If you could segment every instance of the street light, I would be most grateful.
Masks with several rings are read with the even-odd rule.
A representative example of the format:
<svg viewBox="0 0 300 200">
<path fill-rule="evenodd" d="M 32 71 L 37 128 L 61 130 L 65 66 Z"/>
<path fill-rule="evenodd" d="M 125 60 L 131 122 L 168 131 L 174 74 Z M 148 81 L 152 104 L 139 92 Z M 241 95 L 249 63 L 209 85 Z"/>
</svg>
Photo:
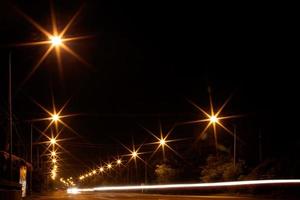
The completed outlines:
<svg viewBox="0 0 300 200">
<path fill-rule="evenodd" d="M 55 145 L 57 141 L 56 140 L 55 138 L 51 138 L 50 140 L 50 144 L 53 145 Z"/>
<path fill-rule="evenodd" d="M 52 164 L 53 162 L 54 164 L 57 162 L 56 158 L 53 158 L 52 160 Z"/>
<path fill-rule="evenodd" d="M 133 151 L 132 154 L 132 158 L 136 159 L 136 158 L 138 154 L 136 151 Z"/>
<path fill-rule="evenodd" d="M 52 114 L 51 119 L 52 121 L 57 122 L 60 118 L 59 114 Z"/>
<path fill-rule="evenodd" d="M 112 165 L 111 164 L 107 164 L 107 168 L 110 169 L 112 168 Z"/>
<path fill-rule="evenodd" d="M 214 124 L 218 123 L 219 122 L 219 118 L 217 116 L 213 115 L 211 117 L 210 115 L 210 119 L 209 117 L 211 123 Z"/>
<path fill-rule="evenodd" d="M 59 36 L 52 36 L 51 35 L 50 40 L 53 46 L 60 46 L 62 43 L 62 38 Z"/>
<path fill-rule="evenodd" d="M 159 125 L 159 136 L 148 129 L 144 127 L 142 127 L 158 141 L 152 143 L 148 143 L 153 145 L 153 144 L 157 145 L 156 149 L 155 150 L 152 154 L 148 160 L 150 160 L 155 153 L 161 148 L 163 154 L 163 158 L 165 161 L 165 148 L 167 148 L 171 150 L 173 152 L 180 157 L 182 157 L 169 145 L 169 143 L 183 140 L 185 139 L 171 139 L 173 140 L 168 139 L 169 135 L 171 134 L 175 127 L 174 125 L 167 133 L 163 133 L 162 127 L 160 123 Z"/>
<path fill-rule="evenodd" d="M 165 139 L 160 139 L 159 142 L 161 146 L 164 146 L 166 143 Z"/>
<path fill-rule="evenodd" d="M 99 170 L 101 171 L 99 172 L 104 172 L 104 168 L 102 167 L 101 166 Z"/>
<path fill-rule="evenodd" d="M 119 165 L 122 163 L 121 159 L 118 159 L 117 162 L 118 166 Z"/>
<path fill-rule="evenodd" d="M 45 60 L 52 51 L 55 51 L 57 60 L 57 63 L 60 70 L 61 70 L 62 66 L 61 55 L 61 49 L 68 53 L 77 59 L 77 60 L 86 65 L 89 66 L 89 64 L 77 53 L 67 44 L 69 42 L 88 38 L 91 36 L 87 36 L 67 37 L 65 36 L 74 21 L 79 14 L 81 10 L 80 8 L 66 25 L 59 33 L 58 30 L 55 14 L 52 6 L 51 12 L 51 16 L 52 26 L 53 31 L 52 32 L 45 29 L 42 25 L 38 24 L 35 20 L 31 18 L 24 13 L 22 11 L 18 10 L 21 15 L 34 26 L 43 34 L 49 39 L 35 42 L 27 42 L 19 44 L 16 45 L 19 46 L 24 46 L 45 45 L 49 45 L 48 50 L 47 48 L 42 56 L 33 68 L 33 69 L 23 83 L 27 81 L 32 75 L 36 70 Z"/>
<path fill-rule="evenodd" d="M 51 154 L 52 157 L 55 157 L 56 156 L 56 152 L 54 151 L 52 151 Z"/>
<path fill-rule="evenodd" d="M 213 128 L 213 132 L 214 136 L 216 149 L 218 148 L 217 129 L 217 125 L 218 126 L 220 127 L 233 136 L 234 136 L 234 133 L 230 130 L 224 125 L 223 125 L 222 121 L 228 119 L 237 118 L 241 116 L 242 115 L 239 115 L 221 116 L 222 111 L 229 102 L 232 96 L 229 96 L 226 100 L 217 111 L 214 108 L 210 89 L 209 91 L 209 95 L 210 111 L 208 112 L 203 109 L 194 103 L 195 102 L 189 101 L 189 102 L 205 115 L 205 119 L 195 120 L 183 123 L 184 124 L 193 124 L 206 122 L 207 124 L 197 139 L 201 139 L 208 129 L 211 127 Z"/>
</svg>

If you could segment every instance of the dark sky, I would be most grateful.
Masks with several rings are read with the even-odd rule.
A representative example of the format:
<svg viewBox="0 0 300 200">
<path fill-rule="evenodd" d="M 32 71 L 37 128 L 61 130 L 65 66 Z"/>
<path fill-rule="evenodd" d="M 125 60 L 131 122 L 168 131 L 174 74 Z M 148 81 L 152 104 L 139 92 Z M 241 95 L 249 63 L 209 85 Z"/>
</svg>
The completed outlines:
<svg viewBox="0 0 300 200">
<path fill-rule="evenodd" d="M 299 145 L 299 136 L 295 127 L 297 123 L 294 117 L 297 109 L 298 78 L 295 45 L 295 29 L 293 13 L 278 5 L 197 4 L 192 2 L 156 1 L 54 1 L 59 26 L 63 27 L 74 13 L 83 5 L 82 11 L 68 32 L 67 36 L 82 35 L 92 35 L 89 39 L 72 42 L 70 46 L 91 64 L 90 68 L 79 62 L 73 57 L 63 51 L 63 76 L 60 77 L 54 54 L 50 55 L 27 82 L 20 86 L 46 47 L 41 46 L 27 47 L 12 47 L 8 45 L 43 39 L 43 35 L 12 8 L 12 4 L 24 12 L 46 28 L 50 28 L 50 5 L 48 1 L 22 1 L 2 2 L 0 6 L 1 48 L 0 63 L 1 124 L 5 124 L 5 113 L 7 109 L 7 67 L 8 53 L 12 51 L 13 85 L 13 109 L 15 116 L 22 121 L 42 116 L 43 111 L 34 104 L 30 98 L 34 99 L 46 107 L 51 109 L 51 93 L 54 94 L 56 104 L 60 106 L 72 97 L 64 113 L 80 113 L 76 117 L 67 119 L 68 124 L 85 138 L 76 142 L 99 144 L 99 149 L 86 150 L 80 152 L 69 142 L 71 152 L 84 160 L 87 154 L 124 152 L 114 139 L 130 144 L 132 136 L 136 139 L 137 143 L 142 142 L 147 134 L 139 125 L 157 131 L 159 119 L 165 128 L 169 128 L 173 123 L 195 119 L 200 113 L 185 99 L 190 99 L 207 110 L 209 107 L 207 87 L 211 87 L 214 103 L 219 107 L 231 93 L 233 97 L 223 114 L 245 114 L 243 118 L 230 121 L 227 125 L 237 124 L 242 139 L 249 141 L 246 152 L 256 147 L 259 129 L 261 130 L 266 151 L 271 156 L 281 152 L 288 152 L 287 148 Z M 173 133 L 172 137 L 192 137 L 201 130 L 201 126 L 189 126 Z M 24 127 L 20 127 L 25 132 L 29 130 Z"/>
</svg>

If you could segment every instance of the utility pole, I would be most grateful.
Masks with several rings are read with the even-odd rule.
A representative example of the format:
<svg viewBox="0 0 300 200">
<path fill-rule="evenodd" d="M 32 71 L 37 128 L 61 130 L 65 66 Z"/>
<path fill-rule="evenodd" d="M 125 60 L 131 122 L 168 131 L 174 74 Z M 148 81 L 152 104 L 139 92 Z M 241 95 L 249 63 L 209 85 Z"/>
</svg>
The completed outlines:
<svg viewBox="0 0 300 200">
<path fill-rule="evenodd" d="M 9 83 L 8 94 L 9 112 L 9 163 L 10 161 L 9 168 L 9 175 L 11 182 L 13 178 L 12 175 L 12 143 L 13 138 L 12 133 L 12 105 L 11 98 L 12 94 L 11 90 L 11 51 L 9 54 Z"/>
<path fill-rule="evenodd" d="M 33 133 L 33 128 L 31 123 L 30 125 L 30 162 L 32 167 L 30 175 L 30 195 L 32 192 L 32 181 L 33 169 L 32 156 L 33 154 L 32 149 L 33 145 L 32 147 Z"/>
<path fill-rule="evenodd" d="M 262 137 L 261 130 L 259 130 L 259 162 L 262 162 Z"/>
<path fill-rule="evenodd" d="M 147 174 L 147 162 L 145 160 L 145 181 L 144 181 L 146 186 L 147 183 L 147 177 L 148 179 Z"/>
<path fill-rule="evenodd" d="M 236 125 L 234 125 L 234 170 L 236 167 Z"/>
</svg>

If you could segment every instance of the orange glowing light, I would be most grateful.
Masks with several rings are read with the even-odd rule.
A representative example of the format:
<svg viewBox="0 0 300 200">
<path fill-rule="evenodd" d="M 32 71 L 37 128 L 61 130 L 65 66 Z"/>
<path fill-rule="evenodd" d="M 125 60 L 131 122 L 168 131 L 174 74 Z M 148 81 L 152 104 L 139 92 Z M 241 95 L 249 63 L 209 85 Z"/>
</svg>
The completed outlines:
<svg viewBox="0 0 300 200">
<path fill-rule="evenodd" d="M 206 122 L 207 124 L 199 136 L 197 140 L 201 139 L 209 128 L 212 126 L 215 140 L 215 145 L 217 149 L 218 147 L 217 130 L 217 126 L 219 126 L 223 129 L 228 133 L 232 135 L 234 133 L 222 124 L 222 120 L 241 117 L 240 116 L 242 115 L 235 115 L 225 116 L 221 116 L 221 114 L 226 105 L 228 104 L 232 96 L 229 96 L 226 100 L 216 112 L 214 109 L 213 103 L 212 99 L 211 94 L 209 89 L 209 97 L 210 109 L 210 113 L 206 111 L 194 103 L 195 102 L 189 101 L 189 102 L 205 115 L 206 118 L 204 119 L 196 120 L 183 123 L 186 124 L 190 124 L 201 123 Z"/>
<path fill-rule="evenodd" d="M 77 11 L 66 25 L 59 32 L 57 23 L 53 5 L 51 3 L 51 15 L 52 31 L 47 30 L 30 17 L 24 13 L 20 10 L 17 10 L 25 19 L 42 33 L 48 40 L 44 40 L 35 42 L 29 42 L 18 44 L 16 46 L 22 46 L 45 45 L 49 45 L 48 49 L 44 53 L 35 65 L 31 71 L 23 82 L 23 84 L 28 80 L 45 60 L 52 51 L 55 51 L 57 62 L 59 69 L 60 73 L 62 73 L 61 49 L 68 53 L 77 59 L 77 60 L 85 65 L 90 66 L 81 56 L 70 48 L 66 43 L 77 40 L 87 39 L 92 36 L 85 36 L 67 37 L 66 34 L 69 30 L 71 26 L 80 13 L 82 8 Z"/>
</svg>

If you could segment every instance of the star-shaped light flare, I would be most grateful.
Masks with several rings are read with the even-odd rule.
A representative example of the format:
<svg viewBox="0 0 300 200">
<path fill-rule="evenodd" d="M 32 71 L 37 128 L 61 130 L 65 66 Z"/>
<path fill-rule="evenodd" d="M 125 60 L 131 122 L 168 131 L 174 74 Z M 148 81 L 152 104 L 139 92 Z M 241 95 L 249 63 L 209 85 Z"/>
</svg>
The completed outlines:
<svg viewBox="0 0 300 200">
<path fill-rule="evenodd" d="M 46 132 L 54 123 L 57 133 L 58 131 L 58 124 L 61 124 L 69 130 L 78 136 L 81 137 L 78 133 L 65 122 L 62 119 L 74 116 L 76 116 L 79 114 L 68 114 L 64 115 L 62 114 L 64 110 L 68 104 L 70 100 L 70 99 L 59 109 L 58 110 L 54 102 L 54 98 L 52 95 L 52 111 L 51 111 L 47 109 L 39 103 L 33 99 L 32 99 L 34 103 L 44 111 L 45 111 L 48 116 L 48 117 L 36 119 L 30 120 L 33 121 L 50 121 L 48 125 L 42 132 L 42 133 Z"/>
<path fill-rule="evenodd" d="M 170 143 L 184 140 L 186 139 L 175 139 L 169 140 L 168 138 L 170 134 L 171 134 L 175 127 L 174 125 L 165 135 L 163 132 L 161 123 L 159 123 L 159 136 L 158 136 L 154 133 L 148 129 L 144 127 L 142 127 L 158 141 L 151 143 L 147 143 L 151 145 L 153 144 L 158 146 L 157 147 L 150 157 L 149 160 L 150 160 L 159 149 L 162 149 L 163 157 L 164 162 L 165 160 L 165 147 L 169 149 L 178 156 L 182 158 L 182 156 L 172 148 L 169 144 Z"/>
<path fill-rule="evenodd" d="M 195 120 L 183 123 L 184 124 L 194 124 L 206 122 L 207 124 L 197 139 L 198 140 L 203 137 L 203 136 L 210 127 L 214 128 L 213 129 L 214 136 L 215 140 L 215 144 L 216 148 L 218 147 L 217 130 L 217 126 L 221 127 L 223 129 L 228 133 L 232 135 L 234 135 L 234 133 L 224 125 L 222 123 L 223 120 L 241 117 L 241 115 L 236 115 L 222 116 L 221 114 L 226 105 L 227 105 L 232 97 L 232 95 L 228 97 L 218 110 L 215 110 L 213 104 L 213 103 L 210 91 L 209 94 L 210 112 L 207 112 L 193 102 L 189 100 L 188 101 L 200 111 L 204 114 L 206 118 L 205 119 Z"/>
<path fill-rule="evenodd" d="M 140 150 L 142 146 L 141 144 L 137 149 L 135 145 L 134 146 L 134 141 L 132 144 L 132 149 L 129 148 L 121 143 L 122 146 L 127 149 L 130 153 L 123 156 L 128 156 L 130 157 L 127 163 L 129 163 L 133 160 L 134 161 L 136 166 L 137 166 L 137 159 L 141 160 L 142 162 L 146 164 L 146 162 L 139 156 L 145 153 L 144 152 L 140 152 Z"/>
<path fill-rule="evenodd" d="M 15 46 L 28 46 L 43 45 L 47 45 L 48 47 L 44 53 L 35 65 L 32 70 L 28 75 L 23 82 L 23 84 L 31 77 L 38 68 L 45 60 L 52 51 L 55 51 L 57 63 L 59 68 L 60 75 L 62 75 L 62 69 L 61 49 L 70 54 L 86 66 L 90 66 L 87 61 L 86 61 L 77 53 L 68 46 L 67 43 L 72 41 L 90 38 L 92 36 L 80 36 L 68 37 L 66 34 L 73 23 L 80 13 L 82 9 L 82 7 L 75 13 L 64 27 L 59 31 L 59 29 L 54 10 L 53 3 L 50 4 L 51 10 L 51 18 L 52 30 L 50 31 L 47 30 L 42 26 L 26 14 L 19 9 L 16 9 L 26 20 L 36 28 L 45 36 L 45 40 L 32 42 L 28 42 L 17 44 Z"/>
</svg>

